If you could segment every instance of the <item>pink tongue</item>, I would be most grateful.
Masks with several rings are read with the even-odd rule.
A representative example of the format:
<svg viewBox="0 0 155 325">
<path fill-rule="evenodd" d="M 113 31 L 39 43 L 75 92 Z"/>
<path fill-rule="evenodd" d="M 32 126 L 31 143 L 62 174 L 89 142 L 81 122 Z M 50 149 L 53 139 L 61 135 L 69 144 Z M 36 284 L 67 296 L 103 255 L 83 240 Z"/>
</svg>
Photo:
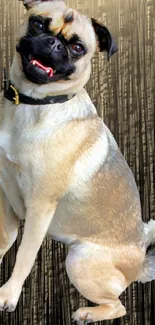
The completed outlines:
<svg viewBox="0 0 155 325">
<path fill-rule="evenodd" d="M 41 64 L 39 61 L 35 60 L 31 60 L 30 63 L 47 72 L 49 77 L 52 77 L 54 73 L 53 74 L 53 69 L 51 67 L 47 67 Z"/>
</svg>

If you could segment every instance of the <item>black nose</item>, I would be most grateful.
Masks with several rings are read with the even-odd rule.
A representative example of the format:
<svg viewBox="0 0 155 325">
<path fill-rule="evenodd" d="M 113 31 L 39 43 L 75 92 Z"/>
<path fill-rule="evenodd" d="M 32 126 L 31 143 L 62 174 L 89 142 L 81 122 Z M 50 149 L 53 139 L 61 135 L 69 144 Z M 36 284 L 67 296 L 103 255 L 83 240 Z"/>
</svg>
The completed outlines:
<svg viewBox="0 0 155 325">
<path fill-rule="evenodd" d="M 64 47 L 60 40 L 58 38 L 54 37 L 50 37 L 49 39 L 48 37 L 48 42 L 50 45 L 52 49 L 53 50 L 57 52 L 60 52 L 63 48 Z"/>
</svg>

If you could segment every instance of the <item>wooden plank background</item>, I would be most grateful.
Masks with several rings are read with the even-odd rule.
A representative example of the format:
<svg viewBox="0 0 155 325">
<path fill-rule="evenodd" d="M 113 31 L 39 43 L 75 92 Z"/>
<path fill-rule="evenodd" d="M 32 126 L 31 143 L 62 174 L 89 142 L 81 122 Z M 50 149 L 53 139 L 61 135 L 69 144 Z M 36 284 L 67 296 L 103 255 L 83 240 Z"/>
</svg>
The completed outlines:
<svg viewBox="0 0 155 325">
<path fill-rule="evenodd" d="M 93 59 L 91 80 L 87 86 L 88 91 L 97 108 L 100 115 L 112 131 L 135 176 L 140 193 L 142 205 L 143 220 L 155 219 L 155 89 L 155 0 L 67 0 L 68 5 L 96 18 L 106 24 L 113 34 L 119 47 L 119 52 L 108 63 L 104 54 L 96 54 Z M 71 315 L 79 306 L 91 304 L 80 296 L 70 284 L 65 271 L 65 258 L 67 251 L 66 247 L 61 244 L 46 239 L 43 245 L 31 274 L 26 282 L 16 311 L 12 314 L 0 313 L 0 325 L 71 325 Z M 135 283 L 122 295 L 122 300 L 127 308 L 127 316 L 119 320 L 102 322 L 106 325 L 155 325 L 155 283 L 144 285 Z M 0 76 L 2 82 L 2 71 L 4 66 L 9 68 L 14 52 L 14 37 L 15 31 L 22 20 L 24 11 L 22 4 L 17 0 L 0 0 Z M 6 257 L 0 271 L 0 284 L 4 283 L 8 279 L 15 261 L 15 254 L 20 241 L 22 228 L 21 226 L 18 240 Z"/>
</svg>

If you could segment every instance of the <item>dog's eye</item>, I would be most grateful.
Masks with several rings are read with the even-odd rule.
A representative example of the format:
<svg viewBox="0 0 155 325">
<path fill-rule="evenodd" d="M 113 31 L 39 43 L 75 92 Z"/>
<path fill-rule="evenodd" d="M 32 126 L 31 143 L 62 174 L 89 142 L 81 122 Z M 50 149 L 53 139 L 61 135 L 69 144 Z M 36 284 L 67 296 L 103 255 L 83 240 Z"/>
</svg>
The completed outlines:
<svg viewBox="0 0 155 325">
<path fill-rule="evenodd" d="M 36 30 L 43 30 L 43 24 L 41 22 L 37 21 L 33 21 L 32 23 L 32 27 Z"/>
<path fill-rule="evenodd" d="M 84 48 L 82 44 L 81 43 L 78 43 L 71 45 L 71 49 L 74 54 L 79 55 L 83 54 L 84 52 Z"/>
</svg>

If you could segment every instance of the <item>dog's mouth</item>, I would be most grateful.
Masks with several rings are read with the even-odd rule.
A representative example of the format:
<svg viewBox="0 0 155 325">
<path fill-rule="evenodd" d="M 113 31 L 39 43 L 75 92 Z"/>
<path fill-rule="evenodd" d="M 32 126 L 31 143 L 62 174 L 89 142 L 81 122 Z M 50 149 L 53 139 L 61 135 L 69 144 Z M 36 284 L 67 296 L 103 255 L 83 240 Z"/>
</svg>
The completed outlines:
<svg viewBox="0 0 155 325">
<path fill-rule="evenodd" d="M 50 58 L 35 55 L 27 54 L 29 55 L 20 54 L 22 55 L 23 69 L 26 76 L 31 82 L 38 84 L 47 84 L 47 83 L 59 81 L 67 78 L 58 66 L 58 69 L 55 69 L 55 65 Z"/>
<path fill-rule="evenodd" d="M 26 68 L 26 70 L 36 73 L 36 75 L 44 77 L 44 78 L 50 82 L 53 81 L 58 80 L 58 78 L 64 77 L 60 69 L 56 69 L 53 60 L 47 56 L 48 57 L 44 57 L 37 55 L 30 54 L 25 57 L 25 61 L 27 61 Z"/>
<path fill-rule="evenodd" d="M 64 80 L 64 81 L 69 80 L 70 74 L 74 73 L 74 67 L 66 62 L 60 62 L 60 64 L 56 63 L 52 58 L 47 55 L 43 56 L 31 54 L 26 54 L 20 53 L 22 58 L 23 70 L 28 80 L 29 80 L 34 83 L 39 84 L 47 84 L 53 82 L 61 81 Z"/>
<path fill-rule="evenodd" d="M 49 78 L 51 78 L 55 75 L 53 74 L 56 74 L 56 70 L 54 70 L 50 67 L 43 65 L 40 61 L 33 59 L 31 59 L 30 61 L 30 65 L 31 64 L 39 69 L 40 69 L 46 72 Z"/>
</svg>

